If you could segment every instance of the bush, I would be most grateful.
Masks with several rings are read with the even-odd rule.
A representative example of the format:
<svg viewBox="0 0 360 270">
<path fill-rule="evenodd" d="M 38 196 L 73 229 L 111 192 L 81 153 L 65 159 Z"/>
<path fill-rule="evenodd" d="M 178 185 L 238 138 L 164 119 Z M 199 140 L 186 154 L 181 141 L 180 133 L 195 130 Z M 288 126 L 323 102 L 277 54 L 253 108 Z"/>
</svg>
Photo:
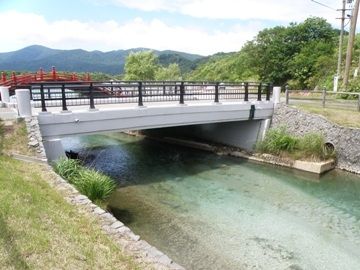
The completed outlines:
<svg viewBox="0 0 360 270">
<path fill-rule="evenodd" d="M 0 154 L 2 154 L 3 146 L 4 146 L 5 132 L 5 126 L 2 119 L 0 119 Z"/>
<path fill-rule="evenodd" d="M 288 133 L 285 127 L 280 128 L 267 130 L 269 131 L 266 134 L 265 139 L 257 145 L 257 150 L 261 152 L 264 152 L 272 154 L 279 154 L 283 151 L 285 151 L 291 153 L 297 148 L 299 141 L 299 139 L 293 136 Z"/>
<path fill-rule="evenodd" d="M 55 172 L 72 184 L 79 190 L 79 192 L 87 196 L 91 200 L 95 202 L 100 201 L 105 201 L 116 188 L 116 183 L 109 177 L 93 169 L 89 169 L 82 166 L 79 160 L 63 158 L 63 159 L 58 160 L 54 167 Z"/>
</svg>

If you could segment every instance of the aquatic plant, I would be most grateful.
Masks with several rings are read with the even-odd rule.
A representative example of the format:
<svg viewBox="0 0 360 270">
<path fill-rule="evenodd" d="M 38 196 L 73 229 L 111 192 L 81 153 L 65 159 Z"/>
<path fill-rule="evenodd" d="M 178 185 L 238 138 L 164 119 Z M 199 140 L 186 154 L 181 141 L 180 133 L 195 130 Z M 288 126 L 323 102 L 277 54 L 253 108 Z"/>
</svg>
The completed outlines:
<svg viewBox="0 0 360 270">
<path fill-rule="evenodd" d="M 79 160 L 65 158 L 61 158 L 54 163 L 54 168 L 55 172 L 65 179 L 70 183 L 75 183 L 79 178 L 79 173 L 83 168 Z"/>
<path fill-rule="evenodd" d="M 95 201 L 99 200 L 102 201 L 106 200 L 115 189 L 116 185 L 114 181 L 109 177 L 93 169 L 82 169 L 79 174 L 80 178 L 76 185 L 81 193 L 85 194 L 90 200 Z"/>
<path fill-rule="evenodd" d="M 78 160 L 63 158 L 57 161 L 54 165 L 55 172 L 72 184 L 79 190 L 79 192 L 87 196 L 91 200 L 95 202 L 102 201 L 106 200 L 115 189 L 117 184 L 109 177 L 96 170 L 87 168 L 81 165 L 81 162 Z"/>
</svg>

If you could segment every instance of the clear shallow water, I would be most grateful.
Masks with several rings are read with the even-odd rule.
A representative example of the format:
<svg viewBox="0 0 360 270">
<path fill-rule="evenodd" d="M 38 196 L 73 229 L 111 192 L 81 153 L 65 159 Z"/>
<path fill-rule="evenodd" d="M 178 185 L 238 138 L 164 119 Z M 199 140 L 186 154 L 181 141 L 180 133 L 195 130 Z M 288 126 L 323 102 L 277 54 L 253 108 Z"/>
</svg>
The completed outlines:
<svg viewBox="0 0 360 270">
<path fill-rule="evenodd" d="M 189 269 L 360 269 L 360 177 L 342 172 L 334 171 L 320 178 L 305 174 L 301 174 L 285 169 L 262 164 L 255 164 L 239 159 L 218 156 L 195 150 L 151 141 L 120 134 L 111 134 L 68 138 L 63 141 L 65 148 L 81 152 L 81 157 L 89 166 L 93 166 L 118 180 L 119 187 L 110 200 L 110 209 L 116 216 L 144 239 L 164 252 L 177 262 Z"/>
</svg>

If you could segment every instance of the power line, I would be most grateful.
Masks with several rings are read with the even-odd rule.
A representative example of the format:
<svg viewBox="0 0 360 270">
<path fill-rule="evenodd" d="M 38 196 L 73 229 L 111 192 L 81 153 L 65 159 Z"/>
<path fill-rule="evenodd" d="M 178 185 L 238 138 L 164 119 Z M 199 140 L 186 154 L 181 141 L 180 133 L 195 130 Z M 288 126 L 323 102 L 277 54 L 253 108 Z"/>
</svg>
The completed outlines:
<svg viewBox="0 0 360 270">
<path fill-rule="evenodd" d="M 337 11 L 337 10 L 327 5 L 317 1 L 313 0 L 311 0 L 311 1 L 320 5 L 324 7 L 328 8 L 332 10 Z"/>
</svg>

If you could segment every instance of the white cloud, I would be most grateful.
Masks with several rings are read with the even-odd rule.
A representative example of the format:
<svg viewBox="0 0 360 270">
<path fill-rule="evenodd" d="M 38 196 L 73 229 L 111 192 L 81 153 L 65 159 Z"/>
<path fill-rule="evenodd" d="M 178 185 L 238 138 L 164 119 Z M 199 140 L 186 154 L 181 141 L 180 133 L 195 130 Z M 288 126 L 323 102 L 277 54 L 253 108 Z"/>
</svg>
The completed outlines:
<svg viewBox="0 0 360 270">
<path fill-rule="evenodd" d="M 40 15 L 29 13 L 22 13 L 14 11 L 0 13 L 0 25 L 11 26 L 2 28 L 2 40 L 0 44 L 0 51 L 12 51 L 33 44 L 39 44 L 53 48 L 66 49 L 82 48 L 89 50 L 101 50 L 106 51 L 120 49 L 125 49 L 139 47 L 145 47 L 162 50 L 167 49 L 196 53 L 206 55 L 222 51 L 226 52 L 239 50 L 245 41 L 252 39 L 265 25 L 258 23 L 250 23 L 246 25 L 235 25 L 224 32 L 220 31 L 216 31 L 208 32 L 203 29 L 194 27 L 171 26 L 158 19 L 146 21 L 140 18 L 136 18 L 125 23 L 121 24 L 112 20 L 100 22 L 87 22 L 75 20 L 62 20 L 50 22 Z"/>
<path fill-rule="evenodd" d="M 145 11 L 163 11 L 176 12 L 198 18 L 227 19 L 234 19 L 247 20 L 251 19 L 260 20 L 273 20 L 286 22 L 295 21 L 301 21 L 310 16 L 316 16 L 323 17 L 332 22 L 336 22 L 335 19 L 340 13 L 315 3 L 310 0 L 292 1 L 288 0 L 211 0 L 125 0 L 109 0 L 112 2 L 124 6 Z M 335 9 L 341 8 L 341 1 L 337 0 L 322 0 L 321 2 Z"/>
</svg>

